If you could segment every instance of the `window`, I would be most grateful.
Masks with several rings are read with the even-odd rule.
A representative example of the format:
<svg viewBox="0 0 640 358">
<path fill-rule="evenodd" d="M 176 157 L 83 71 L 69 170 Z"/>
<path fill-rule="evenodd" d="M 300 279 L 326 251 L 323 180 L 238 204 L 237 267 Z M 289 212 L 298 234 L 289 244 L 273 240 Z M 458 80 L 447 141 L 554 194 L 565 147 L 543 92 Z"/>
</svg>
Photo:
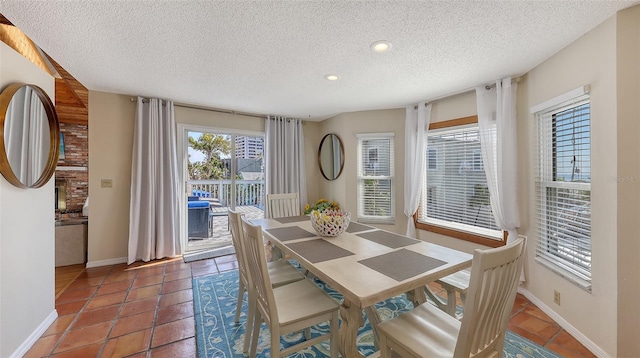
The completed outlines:
<svg viewBox="0 0 640 358">
<path fill-rule="evenodd" d="M 482 162 L 477 116 L 469 117 L 431 124 L 428 133 L 426 155 L 427 169 L 424 175 L 422 195 L 417 224 L 418 228 L 495 247 L 503 244 L 504 233 L 496 227 L 492 211 L 487 181 Z M 434 168 L 432 162 L 438 163 Z"/>
<path fill-rule="evenodd" d="M 536 260 L 588 290 L 591 286 L 591 199 L 590 110 L 589 94 L 583 94 L 573 99 L 542 110 L 536 113 L 537 129 L 537 164 L 535 180 L 536 196 L 536 209 L 538 240 L 536 251 Z"/>
<path fill-rule="evenodd" d="M 357 195 L 358 199 L 357 212 L 358 220 L 362 222 L 385 223 L 393 224 L 395 217 L 394 170 L 394 141 L 393 132 L 384 134 L 358 134 L 358 182 Z"/>
</svg>

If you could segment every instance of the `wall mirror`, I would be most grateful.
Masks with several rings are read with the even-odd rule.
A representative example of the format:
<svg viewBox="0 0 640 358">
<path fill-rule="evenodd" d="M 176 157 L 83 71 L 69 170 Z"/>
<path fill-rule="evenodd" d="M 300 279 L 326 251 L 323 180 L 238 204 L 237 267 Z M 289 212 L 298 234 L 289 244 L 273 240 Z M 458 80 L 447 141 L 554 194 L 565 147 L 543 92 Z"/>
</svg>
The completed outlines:
<svg viewBox="0 0 640 358">
<path fill-rule="evenodd" d="M 14 83 L 6 87 L 0 95 L 0 160 L 0 171 L 7 181 L 20 188 L 38 188 L 47 183 L 55 172 L 59 153 L 59 125 L 57 115 L 53 103 L 47 94 L 39 86 L 18 83 Z"/>
<path fill-rule="evenodd" d="M 318 154 L 318 161 L 321 172 L 325 179 L 330 180 L 336 180 L 340 175 L 344 166 L 344 149 L 342 141 L 339 136 L 333 133 L 329 133 L 324 136 L 320 143 Z"/>
</svg>

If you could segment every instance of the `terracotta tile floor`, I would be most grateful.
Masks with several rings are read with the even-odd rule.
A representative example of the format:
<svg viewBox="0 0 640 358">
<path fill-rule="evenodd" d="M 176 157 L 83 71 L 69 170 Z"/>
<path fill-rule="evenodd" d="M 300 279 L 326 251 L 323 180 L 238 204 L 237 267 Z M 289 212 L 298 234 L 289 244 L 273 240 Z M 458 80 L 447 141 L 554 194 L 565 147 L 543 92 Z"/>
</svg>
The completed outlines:
<svg viewBox="0 0 640 358">
<path fill-rule="evenodd" d="M 234 254 L 213 259 L 184 263 L 182 259 L 160 260 L 145 264 L 119 265 L 89 269 L 76 267 L 76 274 L 71 267 L 56 269 L 56 283 L 57 291 L 56 308 L 59 316 L 25 356 L 29 358 L 38 357 L 72 358 L 103 357 L 196 357 L 195 327 L 191 279 L 198 276 L 214 274 L 238 268 Z M 596 357 L 523 296 L 518 295 L 512 313 L 509 329 L 566 357 Z M 440 292 L 439 287 L 433 287 L 434 291 Z"/>
</svg>

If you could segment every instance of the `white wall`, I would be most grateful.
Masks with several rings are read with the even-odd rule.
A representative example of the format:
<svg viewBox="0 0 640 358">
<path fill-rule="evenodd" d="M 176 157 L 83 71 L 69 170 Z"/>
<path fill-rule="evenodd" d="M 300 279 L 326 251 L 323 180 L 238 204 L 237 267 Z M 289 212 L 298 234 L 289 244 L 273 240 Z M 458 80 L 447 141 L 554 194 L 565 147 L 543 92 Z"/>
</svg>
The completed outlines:
<svg viewBox="0 0 640 358">
<path fill-rule="evenodd" d="M 528 277 L 525 288 L 581 332 L 609 355 L 616 356 L 617 318 L 616 294 L 617 290 L 617 269 L 615 263 L 617 259 L 617 184 L 609 178 L 617 175 L 617 149 L 615 143 L 617 135 L 616 78 L 616 20 L 614 16 L 532 70 L 519 85 L 518 104 L 518 120 L 520 126 L 526 128 L 526 135 L 520 130 L 519 162 L 520 182 L 523 188 L 527 188 L 526 216 L 522 216 L 521 232 L 529 236 L 526 266 Z M 584 85 L 591 85 L 591 114 L 592 206 L 592 292 L 589 293 L 535 262 L 535 243 L 536 239 L 534 210 L 533 157 L 535 153 L 534 120 L 528 108 Z M 561 306 L 553 303 L 553 290 L 561 292 Z"/>
<path fill-rule="evenodd" d="M 39 189 L 21 189 L 13 186 L 2 177 L 0 181 L 0 357 L 21 356 L 57 316 L 54 307 L 55 286 L 54 281 L 54 248 L 55 240 L 54 185 L 52 180 Z M 18 82 L 34 84 L 42 88 L 55 103 L 54 78 L 0 41 L 0 87 L 4 88 L 11 83 Z"/>
</svg>

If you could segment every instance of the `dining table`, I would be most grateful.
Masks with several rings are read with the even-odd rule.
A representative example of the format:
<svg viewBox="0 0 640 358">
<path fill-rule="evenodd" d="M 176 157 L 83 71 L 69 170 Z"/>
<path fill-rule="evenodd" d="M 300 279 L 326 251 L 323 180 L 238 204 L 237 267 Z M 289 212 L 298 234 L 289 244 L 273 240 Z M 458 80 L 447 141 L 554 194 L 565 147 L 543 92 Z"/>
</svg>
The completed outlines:
<svg viewBox="0 0 640 358">
<path fill-rule="evenodd" d="M 334 237 L 320 236 L 313 228 L 308 215 L 269 219 L 255 219 L 250 222 L 262 227 L 264 239 L 269 240 L 287 256 L 295 260 L 307 270 L 344 296 L 340 307 L 339 350 L 343 357 L 365 357 L 357 348 L 357 330 L 364 325 L 363 309 L 369 319 L 377 347 L 377 331 L 376 326 L 381 321 L 374 304 L 405 293 L 415 306 L 426 302 L 425 288 L 427 284 L 441 278 L 471 266 L 472 254 L 380 229 L 366 224 L 351 222 L 343 233 Z"/>
</svg>

